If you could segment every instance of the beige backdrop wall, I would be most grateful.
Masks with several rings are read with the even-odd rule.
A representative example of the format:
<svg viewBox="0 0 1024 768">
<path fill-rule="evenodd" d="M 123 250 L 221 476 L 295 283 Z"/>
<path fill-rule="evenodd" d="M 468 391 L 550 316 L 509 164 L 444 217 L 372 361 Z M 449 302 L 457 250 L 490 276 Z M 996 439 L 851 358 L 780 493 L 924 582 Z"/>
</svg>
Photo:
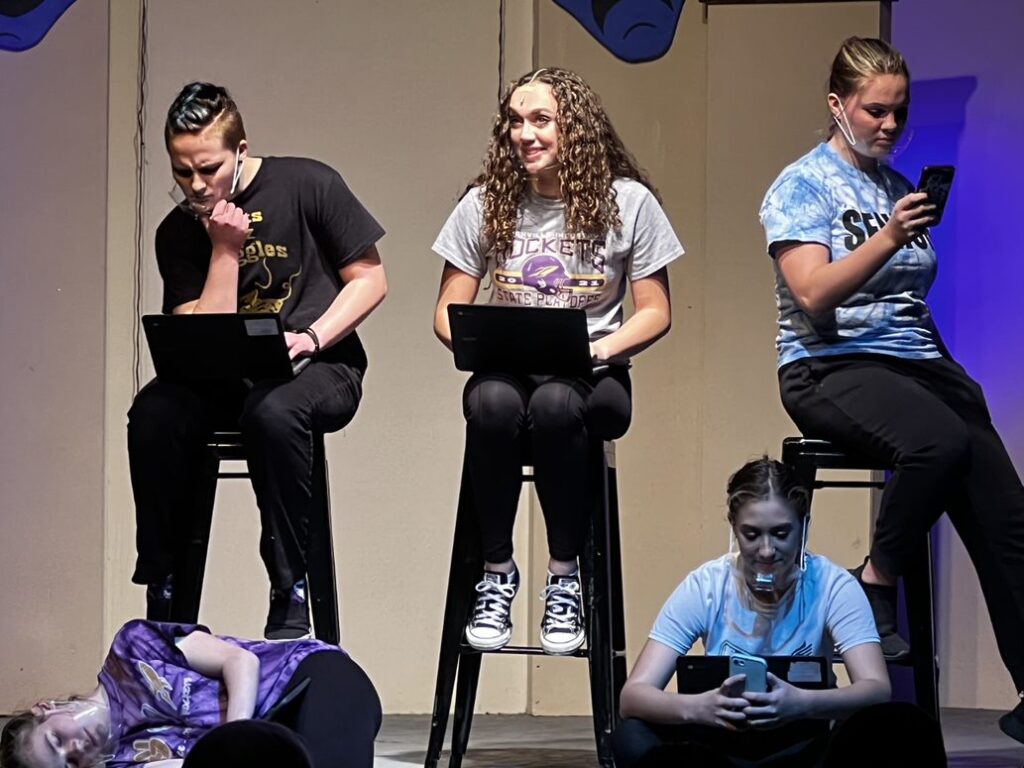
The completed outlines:
<svg viewBox="0 0 1024 768">
<path fill-rule="evenodd" d="M 344 646 L 373 674 L 388 712 L 429 711 L 462 448 L 461 377 L 429 329 L 440 266 L 428 247 L 483 154 L 497 87 L 498 0 L 406 1 L 385 13 L 375 0 L 333 2 L 150 2 L 140 307 L 158 312 L 160 291 L 151 246 L 156 225 L 169 207 L 170 178 L 160 136 L 163 111 L 182 83 L 198 77 L 228 84 L 243 109 L 253 152 L 315 156 L 337 167 L 389 232 L 381 244 L 391 283 L 391 296 L 360 332 L 372 358 L 364 402 L 354 424 L 329 440 Z M 537 63 L 575 67 L 597 87 L 626 142 L 655 179 L 688 253 L 672 270 L 676 327 L 669 336 L 635 362 L 635 425 L 618 446 L 630 660 L 635 657 L 659 605 L 687 570 L 725 549 L 723 486 L 729 471 L 763 451 L 774 452 L 792 428 L 779 406 L 774 374 L 772 281 L 756 216 L 761 194 L 778 170 L 818 139 L 827 61 L 843 36 L 878 31 L 876 2 L 712 9 L 705 23 L 699 3 L 688 2 L 673 50 L 660 62 L 631 67 L 614 59 L 552 2 L 509 2 L 506 64 L 510 78 Z M 134 529 L 124 444 L 124 416 L 134 391 L 134 138 L 139 4 L 112 1 L 99 0 L 79 0 L 36 53 L 0 59 L 3 104 L 25 103 L 42 88 L 71 94 L 76 109 L 36 98 L 14 125 L 4 120 L 4 149 L 27 158 L 62 146 L 62 160 L 2 189 L 3 264 L 20 281 L 3 311 L 7 359 L 32 360 L 4 377 L 4 533 L 0 547 L 5 577 L 32 575 L 0 596 L 0 712 L 52 681 L 82 686 L 117 625 L 143 610 L 142 588 L 130 586 Z M 249 489 L 238 483 L 220 494 L 201 619 L 221 632 L 260 634 L 268 584 L 256 554 L 257 516 Z M 484 711 L 586 712 L 585 665 L 568 660 L 487 659 L 479 704 Z M 811 546 L 851 566 L 866 549 L 868 502 L 853 493 L 817 499 Z M 536 504 L 525 494 L 516 557 L 537 579 L 545 557 Z M 518 640 L 537 633 L 536 580 L 517 602 Z M 26 271 L 28 252 L 47 252 L 67 290 Z M 68 227 L 44 217 L 35 201 L 45 198 L 61 209 Z M 74 325 L 76 342 L 56 357 L 49 345 Z M 72 656 L 67 669 L 40 662 L 60 650 Z"/>
<path fill-rule="evenodd" d="M 92 681 L 103 644 L 103 526 L 104 271 L 107 157 L 107 4 L 93 1 L 75 4 L 42 44 L 24 53 L 0 52 L 0 266 L 4 298 L 0 305 L 0 358 L 4 359 L 0 390 L 0 712 L 33 703 L 40 694 L 60 695 L 84 689 Z"/>
</svg>

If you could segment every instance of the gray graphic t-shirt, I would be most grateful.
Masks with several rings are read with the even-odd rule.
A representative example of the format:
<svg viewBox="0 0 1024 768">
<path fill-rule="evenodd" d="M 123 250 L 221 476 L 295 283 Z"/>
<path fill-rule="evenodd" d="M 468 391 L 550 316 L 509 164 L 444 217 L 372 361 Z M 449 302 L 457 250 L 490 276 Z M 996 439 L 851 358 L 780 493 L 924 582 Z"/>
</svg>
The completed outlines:
<svg viewBox="0 0 1024 768">
<path fill-rule="evenodd" d="M 432 246 L 434 251 L 463 272 L 481 278 L 490 273 L 492 284 L 490 303 L 540 307 L 585 309 L 591 341 L 615 331 L 622 323 L 626 281 L 647 278 L 685 252 L 653 194 L 639 182 L 618 178 L 613 184 L 623 227 L 596 238 L 566 232 L 563 202 L 530 194 L 520 207 L 519 221 L 512 245 L 500 255 L 485 249 L 482 240 L 482 188 L 473 189 L 460 200 Z"/>
<path fill-rule="evenodd" d="M 928 232 L 922 233 L 897 252 L 862 287 L 834 311 L 813 317 L 799 309 L 773 257 L 779 322 L 777 341 L 780 367 L 799 358 L 860 353 L 882 354 L 914 359 L 940 358 L 926 297 L 936 275 L 936 258 Z M 759 213 L 772 257 L 780 247 L 789 243 L 818 243 L 829 249 L 830 262 L 843 259 L 885 225 L 896 202 L 912 190 L 912 185 L 898 173 L 882 164 L 870 175 L 845 162 L 826 141 L 786 168 L 768 190 Z"/>
</svg>

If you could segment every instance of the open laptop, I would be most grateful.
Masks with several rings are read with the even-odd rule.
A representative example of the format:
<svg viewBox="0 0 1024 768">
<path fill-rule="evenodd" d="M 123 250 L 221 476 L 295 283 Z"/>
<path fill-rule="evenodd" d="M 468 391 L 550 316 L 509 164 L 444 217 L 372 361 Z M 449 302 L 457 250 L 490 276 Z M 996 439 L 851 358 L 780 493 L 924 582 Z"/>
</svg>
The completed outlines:
<svg viewBox="0 0 1024 768">
<path fill-rule="evenodd" d="M 594 369 L 590 353 L 586 313 L 581 309 L 560 309 L 488 304 L 449 304 L 448 310 L 456 368 L 465 371 L 544 375 L 585 376 L 591 374 Z"/>
<path fill-rule="evenodd" d="M 177 315 L 144 315 L 142 321 L 157 376 L 162 380 L 195 383 L 201 382 L 252 381 L 271 379 L 291 379 L 310 361 L 307 357 L 293 363 L 289 358 L 280 317 L 273 313 L 236 314 L 204 313 Z"/>
<path fill-rule="evenodd" d="M 729 655 L 688 655 L 677 658 L 676 668 L 677 688 L 679 693 L 688 694 L 703 693 L 719 686 L 729 677 Z M 781 679 L 797 687 L 817 690 L 832 687 L 831 670 L 824 657 L 790 656 L 765 656 L 769 671 Z"/>
</svg>

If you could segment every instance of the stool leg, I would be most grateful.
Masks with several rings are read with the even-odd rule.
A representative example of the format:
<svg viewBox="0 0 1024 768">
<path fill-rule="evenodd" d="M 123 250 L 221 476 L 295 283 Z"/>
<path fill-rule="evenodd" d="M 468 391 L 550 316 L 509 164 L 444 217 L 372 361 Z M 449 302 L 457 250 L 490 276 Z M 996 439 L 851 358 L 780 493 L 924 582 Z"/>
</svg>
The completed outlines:
<svg viewBox="0 0 1024 768">
<path fill-rule="evenodd" d="M 468 655 L 460 658 L 460 650 L 474 595 L 474 583 L 482 568 L 479 527 L 476 519 L 468 468 L 464 463 L 455 528 L 440 646 L 438 666 L 431 726 L 424 768 L 436 768 L 442 751 L 457 673 Z M 480 655 L 476 655 L 478 668 Z"/>
<path fill-rule="evenodd" d="M 317 639 L 333 645 L 340 644 L 340 629 L 337 587 L 332 534 L 329 480 L 323 435 L 317 434 L 314 439 L 312 490 L 306 555 L 307 581 L 310 596 L 313 626 Z"/>
<path fill-rule="evenodd" d="M 619 721 L 619 703 L 621 690 L 627 678 L 626 653 L 626 638 L 621 557 L 621 546 L 617 492 L 617 473 L 615 467 L 609 467 L 606 474 L 607 480 L 607 501 L 608 559 L 610 579 L 610 601 L 612 621 L 612 646 L 613 658 L 612 663 L 614 690 L 614 702 L 613 711 L 615 726 Z"/>
<path fill-rule="evenodd" d="M 586 591 L 586 617 L 591 694 L 596 746 L 600 766 L 610 768 L 614 765 L 611 746 L 611 735 L 617 723 L 618 696 L 625 678 L 625 658 L 616 658 L 616 624 L 615 607 L 621 608 L 621 570 L 615 585 L 613 561 L 618 553 L 612 553 L 611 515 L 609 473 L 606 469 L 602 443 L 597 443 L 591 464 L 597 476 L 592 483 L 591 515 L 581 563 Z M 621 683 L 619 677 L 617 667 L 621 668 Z M 614 538 L 617 545 L 617 523 Z"/>
<path fill-rule="evenodd" d="M 459 768 L 467 749 L 474 710 L 476 694 L 482 657 L 481 653 L 462 653 L 459 658 L 459 664 L 451 750 L 448 768 Z"/>
<path fill-rule="evenodd" d="M 908 567 L 904 575 L 904 582 L 915 695 L 917 705 L 939 722 L 938 673 L 934 636 L 934 619 L 931 544 L 930 533 L 925 539 L 917 555 Z"/>
<path fill-rule="evenodd" d="M 197 497 L 188 529 L 181 538 L 174 568 L 174 580 L 170 615 L 158 620 L 190 624 L 197 623 L 206 564 L 218 478 L 219 462 L 216 458 L 211 458 L 206 474 L 197 485 Z"/>
</svg>

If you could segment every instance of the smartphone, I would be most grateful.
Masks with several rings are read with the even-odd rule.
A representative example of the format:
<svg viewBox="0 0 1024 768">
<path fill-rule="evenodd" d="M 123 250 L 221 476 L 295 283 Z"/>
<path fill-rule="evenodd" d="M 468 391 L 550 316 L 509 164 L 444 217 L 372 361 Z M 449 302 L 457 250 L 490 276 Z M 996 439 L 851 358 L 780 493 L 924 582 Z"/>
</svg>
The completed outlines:
<svg viewBox="0 0 1024 768">
<path fill-rule="evenodd" d="M 744 691 L 749 692 L 767 692 L 767 663 L 764 658 L 745 654 L 732 654 L 729 659 L 729 677 L 741 674 L 746 675 Z"/>
<path fill-rule="evenodd" d="M 916 191 L 928 193 L 928 203 L 936 206 L 929 226 L 935 226 L 940 224 L 949 195 L 955 171 L 954 165 L 936 165 L 934 166 L 925 166 L 922 170 Z"/>
</svg>

